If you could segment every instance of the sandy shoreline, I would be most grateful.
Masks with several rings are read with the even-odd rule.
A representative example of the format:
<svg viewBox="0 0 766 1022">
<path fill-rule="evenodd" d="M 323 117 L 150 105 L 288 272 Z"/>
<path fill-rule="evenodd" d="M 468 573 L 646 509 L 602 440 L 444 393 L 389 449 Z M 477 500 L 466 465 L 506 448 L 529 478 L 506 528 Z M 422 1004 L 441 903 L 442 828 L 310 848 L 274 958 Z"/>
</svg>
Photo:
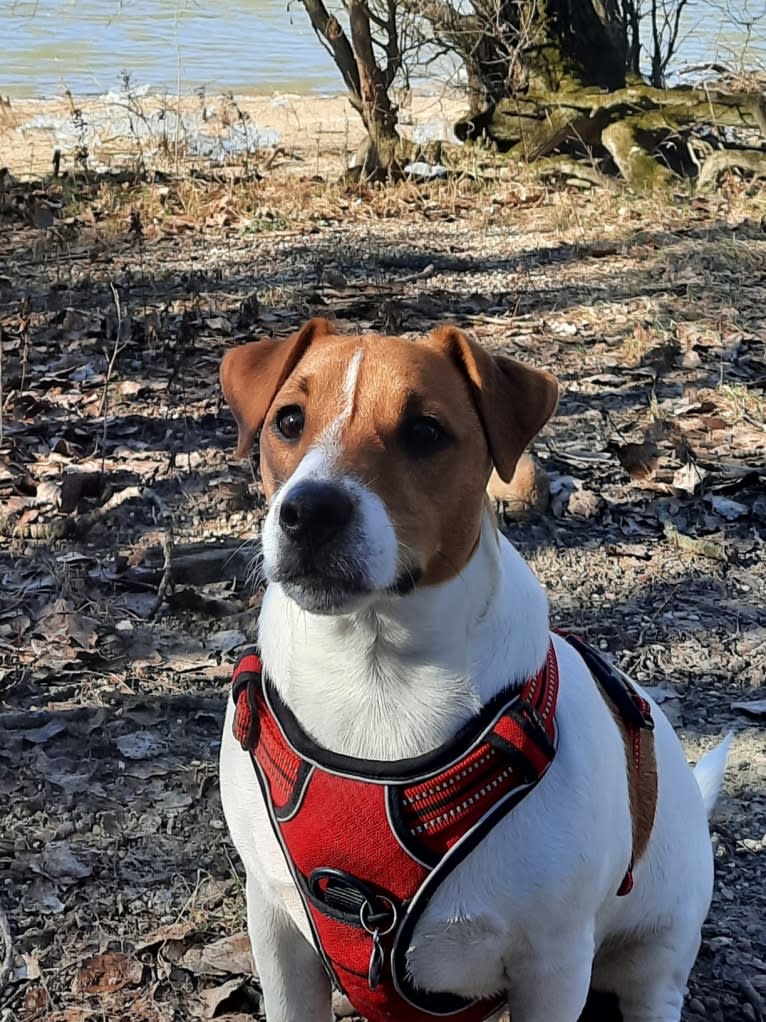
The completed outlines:
<svg viewBox="0 0 766 1022">
<path fill-rule="evenodd" d="M 100 97 L 69 97 L 30 100 L 0 99 L 0 141 L 3 165 L 16 177 L 36 177 L 50 173 L 54 151 L 60 150 L 62 171 L 77 166 L 78 153 L 87 155 L 87 166 L 98 171 L 145 165 L 172 169 L 210 162 L 223 164 L 272 156 L 277 149 L 281 169 L 304 174 L 340 174 L 365 136 L 361 120 L 344 96 L 317 96 L 286 93 L 234 96 L 163 96 L 138 90 L 128 93 L 109 93 Z M 399 98 L 401 132 L 416 140 L 452 139 L 451 126 L 465 109 L 465 101 L 458 93 L 445 91 L 441 94 L 409 93 Z"/>
</svg>

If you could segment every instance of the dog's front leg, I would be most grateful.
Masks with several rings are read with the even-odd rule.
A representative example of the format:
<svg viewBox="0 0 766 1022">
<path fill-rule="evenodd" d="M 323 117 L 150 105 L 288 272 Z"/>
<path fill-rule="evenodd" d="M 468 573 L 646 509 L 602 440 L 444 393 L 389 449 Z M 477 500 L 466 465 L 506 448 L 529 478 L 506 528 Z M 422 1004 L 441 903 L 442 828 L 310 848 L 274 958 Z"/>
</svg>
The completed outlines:
<svg viewBox="0 0 766 1022">
<path fill-rule="evenodd" d="M 525 962 L 520 971 L 511 963 L 507 969 L 509 981 L 508 1005 L 512 1022 L 577 1022 L 587 1000 L 590 985 L 593 955 L 593 940 L 576 933 L 569 941 L 539 949 L 537 954 Z"/>
<path fill-rule="evenodd" d="M 319 956 L 294 923 L 283 903 L 265 893 L 258 881 L 248 870 L 246 890 L 249 937 L 263 994 L 267 1022 L 319 1022 L 332 1020 L 330 982 Z"/>
</svg>

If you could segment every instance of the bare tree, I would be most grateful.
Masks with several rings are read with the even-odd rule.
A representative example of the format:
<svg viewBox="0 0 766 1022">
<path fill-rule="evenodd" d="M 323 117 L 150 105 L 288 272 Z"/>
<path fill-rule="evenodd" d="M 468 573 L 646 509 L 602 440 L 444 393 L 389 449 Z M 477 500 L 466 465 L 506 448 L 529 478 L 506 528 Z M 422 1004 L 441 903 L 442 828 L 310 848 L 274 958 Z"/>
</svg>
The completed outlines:
<svg viewBox="0 0 766 1022">
<path fill-rule="evenodd" d="M 362 171 L 369 174 L 396 168 L 414 149 L 399 136 L 392 87 L 397 78 L 407 79 L 406 55 L 422 56 L 424 47 L 458 55 L 467 73 L 470 110 L 454 129 L 462 141 L 485 135 L 501 148 L 528 161 L 547 161 L 548 169 L 572 168 L 572 159 L 584 156 L 604 167 L 615 167 L 636 188 L 668 187 L 679 173 L 699 171 L 699 161 L 688 141 L 691 130 L 701 123 L 766 131 L 766 105 L 760 91 L 732 94 L 720 89 L 666 88 L 667 71 L 679 42 L 682 14 L 689 0 L 295 0 L 303 4 L 318 35 L 332 55 L 342 75 L 352 104 L 362 116 L 369 138 Z M 648 82 L 640 73 L 648 65 Z M 747 167 L 762 160 L 758 153 Z"/>
<path fill-rule="evenodd" d="M 352 106 L 359 112 L 368 134 L 369 142 L 362 169 L 368 175 L 395 164 L 402 148 L 402 141 L 397 131 L 397 109 L 391 98 L 391 88 L 403 65 L 401 15 L 398 0 L 345 0 L 345 28 L 336 13 L 329 11 L 323 0 L 300 0 L 308 14 L 315 32 L 331 54 L 342 75 Z"/>
</svg>

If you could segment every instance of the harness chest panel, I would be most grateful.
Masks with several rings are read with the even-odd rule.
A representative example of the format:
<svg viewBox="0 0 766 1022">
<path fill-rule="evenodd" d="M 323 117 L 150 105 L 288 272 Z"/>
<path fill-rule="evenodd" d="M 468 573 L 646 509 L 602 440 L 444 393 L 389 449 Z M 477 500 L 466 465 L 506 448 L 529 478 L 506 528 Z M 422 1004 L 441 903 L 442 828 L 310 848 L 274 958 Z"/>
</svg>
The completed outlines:
<svg viewBox="0 0 766 1022">
<path fill-rule="evenodd" d="M 458 1022 L 479 1022 L 505 1005 L 505 996 L 475 1001 L 416 988 L 409 978 L 406 957 L 416 923 L 442 881 L 476 846 L 482 838 L 542 779 L 554 757 L 557 740 L 555 714 L 558 690 L 558 665 L 552 642 L 543 669 L 519 690 L 501 692 L 450 741 L 432 753 L 405 761 L 371 761 L 332 753 L 313 742 L 264 676 L 258 652 L 245 652 L 238 661 L 233 675 L 234 735 L 251 757 L 272 824 L 304 905 L 317 948 L 332 979 L 367 1022 L 420 1022 L 445 1017 Z M 601 655 L 572 636 L 564 636 L 584 658 L 622 727 L 626 742 L 631 803 L 640 790 L 638 753 L 644 748 L 641 730 L 652 726 L 647 705 Z M 627 894 L 632 886 L 632 860 L 618 893 Z"/>
<path fill-rule="evenodd" d="M 553 759 L 556 745 L 555 712 L 558 687 L 558 664 L 551 644 L 545 667 L 519 691 L 505 692 L 488 704 L 455 738 L 432 754 L 405 761 L 380 762 L 335 755 L 313 743 L 264 677 L 257 653 L 246 653 L 234 670 L 235 738 L 250 752 L 273 826 L 305 906 L 318 949 L 333 979 L 358 1012 L 371 1021 L 417 1022 L 442 1016 L 465 1022 L 483 1020 L 504 1004 L 504 998 L 476 1001 L 419 990 L 409 981 L 406 956 L 414 927 L 440 882 L 460 863 L 494 825 L 538 783 Z"/>
</svg>

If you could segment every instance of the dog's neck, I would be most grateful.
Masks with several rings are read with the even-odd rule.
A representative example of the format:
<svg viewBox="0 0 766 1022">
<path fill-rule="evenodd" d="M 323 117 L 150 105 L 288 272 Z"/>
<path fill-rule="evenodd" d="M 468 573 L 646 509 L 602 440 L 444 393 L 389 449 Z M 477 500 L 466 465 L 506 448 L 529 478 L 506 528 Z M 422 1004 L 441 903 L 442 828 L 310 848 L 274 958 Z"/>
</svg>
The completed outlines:
<svg viewBox="0 0 766 1022">
<path fill-rule="evenodd" d="M 302 611 L 276 584 L 270 584 L 264 600 L 258 629 L 265 671 L 304 728 L 318 743 L 335 752 L 368 759 L 394 760 L 427 753 L 451 737 L 490 698 L 505 687 L 522 685 L 544 662 L 549 642 L 547 601 L 539 582 L 514 548 L 498 533 L 487 511 L 476 550 L 462 572 L 444 585 L 414 591 L 406 597 L 386 597 L 370 608 L 349 615 L 323 616 Z"/>
</svg>

